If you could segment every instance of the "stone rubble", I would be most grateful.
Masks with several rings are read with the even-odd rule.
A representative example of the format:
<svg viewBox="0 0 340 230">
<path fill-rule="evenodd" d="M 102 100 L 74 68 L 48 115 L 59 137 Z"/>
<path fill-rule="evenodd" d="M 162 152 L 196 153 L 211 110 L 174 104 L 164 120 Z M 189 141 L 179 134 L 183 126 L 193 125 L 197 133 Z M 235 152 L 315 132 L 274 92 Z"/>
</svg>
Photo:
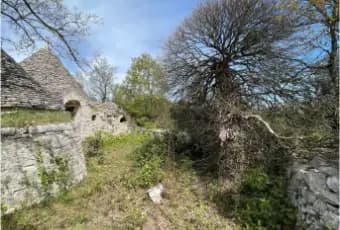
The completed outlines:
<svg viewBox="0 0 340 230">
<path fill-rule="evenodd" d="M 291 169 L 290 178 L 289 195 L 291 200 L 298 210 L 298 225 L 303 226 L 304 229 L 310 230 L 327 229 L 338 230 L 339 226 L 339 170 L 337 162 L 327 162 L 319 158 L 316 158 L 309 162 L 295 162 Z"/>
</svg>

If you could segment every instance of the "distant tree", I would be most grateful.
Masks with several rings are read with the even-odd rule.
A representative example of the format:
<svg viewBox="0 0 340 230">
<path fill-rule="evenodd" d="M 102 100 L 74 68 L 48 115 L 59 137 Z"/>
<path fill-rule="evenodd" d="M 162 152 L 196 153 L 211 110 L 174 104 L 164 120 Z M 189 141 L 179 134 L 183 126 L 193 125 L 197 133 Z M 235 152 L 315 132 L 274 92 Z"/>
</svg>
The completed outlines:
<svg viewBox="0 0 340 230">
<path fill-rule="evenodd" d="M 338 60 L 339 38 L 339 0 L 285 0 L 281 3 L 284 9 L 288 9 L 289 11 L 288 15 L 293 19 L 295 28 L 298 33 L 293 37 L 295 52 L 300 52 L 309 53 L 314 52 L 318 55 L 311 55 L 311 57 L 307 58 L 300 53 L 298 60 L 305 65 L 315 71 L 326 70 L 330 83 L 332 83 L 335 88 L 338 83 Z"/>
<path fill-rule="evenodd" d="M 167 119 L 170 118 L 164 114 L 169 114 L 169 103 L 165 96 L 166 86 L 165 76 L 163 71 L 161 65 L 148 54 L 142 54 L 142 55 L 132 60 L 132 64 L 122 85 L 118 86 L 115 91 L 115 102 L 131 114 L 136 120 L 139 125 L 144 126 L 154 126 L 157 121 L 160 122 L 159 119 L 163 119 L 163 124 L 168 123 Z"/>
<path fill-rule="evenodd" d="M 143 94 L 158 95 L 164 95 L 166 91 L 166 85 L 165 76 L 162 68 L 159 63 L 155 60 L 148 54 L 142 54 L 142 55 L 132 60 L 131 68 L 128 70 L 126 79 L 124 84 L 126 88 L 137 93 Z"/>
<path fill-rule="evenodd" d="M 63 56 L 67 55 L 80 66 L 81 62 L 77 48 L 77 44 L 80 39 L 88 35 L 90 25 L 98 22 L 98 18 L 96 16 L 89 14 L 85 14 L 76 10 L 69 10 L 64 4 L 62 0 L 3 0 L 1 6 L 1 16 L 2 22 L 12 30 L 12 34 L 6 31 L 3 31 L 1 38 L 2 43 L 5 43 L 19 50 L 34 48 L 38 42 L 45 42 L 54 50 L 58 53 Z"/>
<path fill-rule="evenodd" d="M 102 102 L 111 101 L 112 99 L 112 91 L 114 84 L 114 75 L 116 71 L 116 69 L 113 65 L 109 63 L 107 59 L 99 56 L 94 61 L 91 67 L 91 71 L 88 74 L 89 80 L 88 85 L 90 97 L 91 96 Z"/>
<path fill-rule="evenodd" d="M 312 102 L 318 104 L 315 109 L 321 109 L 328 118 L 330 124 L 336 133 L 338 133 L 338 114 L 339 86 L 339 57 L 338 53 L 339 49 L 339 0 L 285 0 L 281 2 L 282 8 L 288 10 L 289 17 L 293 18 L 295 28 L 296 32 L 290 42 L 291 58 L 297 61 L 309 71 L 314 77 L 314 81 L 312 85 L 315 89 L 316 99 Z"/>
</svg>

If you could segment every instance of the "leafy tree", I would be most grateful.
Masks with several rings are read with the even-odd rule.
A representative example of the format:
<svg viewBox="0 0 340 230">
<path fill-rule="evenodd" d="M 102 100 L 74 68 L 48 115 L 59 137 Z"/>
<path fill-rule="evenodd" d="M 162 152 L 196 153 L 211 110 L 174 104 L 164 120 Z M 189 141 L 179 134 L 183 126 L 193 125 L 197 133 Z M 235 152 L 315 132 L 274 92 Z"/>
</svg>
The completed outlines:
<svg viewBox="0 0 340 230">
<path fill-rule="evenodd" d="M 165 76 L 160 64 L 149 55 L 147 54 L 143 54 L 140 56 L 133 59 L 132 64 L 122 85 L 116 87 L 115 94 L 115 102 L 131 114 L 136 120 L 138 125 L 151 127 L 160 126 L 166 126 L 169 122 L 168 110 L 171 103 L 165 98 L 166 87 Z"/>
<path fill-rule="evenodd" d="M 34 48 L 37 42 L 45 42 L 54 50 L 61 55 L 67 55 L 80 66 L 81 63 L 77 48 L 77 44 L 80 39 L 88 35 L 89 31 L 89 25 L 98 22 L 98 18 L 95 15 L 83 13 L 77 10 L 69 10 L 61 0 L 3 0 L 1 6 L 1 16 L 2 22 L 10 28 L 13 33 L 3 33 L 1 39 L 3 43 L 20 50 Z"/>
</svg>

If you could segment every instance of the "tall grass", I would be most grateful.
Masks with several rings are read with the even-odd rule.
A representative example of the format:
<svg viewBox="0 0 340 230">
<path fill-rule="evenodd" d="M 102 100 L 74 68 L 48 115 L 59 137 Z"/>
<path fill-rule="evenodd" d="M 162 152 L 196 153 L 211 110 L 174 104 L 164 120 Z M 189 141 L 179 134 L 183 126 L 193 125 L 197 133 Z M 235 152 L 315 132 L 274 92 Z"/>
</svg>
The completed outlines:
<svg viewBox="0 0 340 230">
<path fill-rule="evenodd" d="M 72 119 L 71 113 L 67 111 L 61 111 L 43 110 L 31 109 L 27 109 L 17 108 L 19 109 L 12 110 L 1 114 L 1 127 L 23 127 L 31 125 L 39 125 L 51 123 L 59 123 L 70 122 Z"/>
</svg>

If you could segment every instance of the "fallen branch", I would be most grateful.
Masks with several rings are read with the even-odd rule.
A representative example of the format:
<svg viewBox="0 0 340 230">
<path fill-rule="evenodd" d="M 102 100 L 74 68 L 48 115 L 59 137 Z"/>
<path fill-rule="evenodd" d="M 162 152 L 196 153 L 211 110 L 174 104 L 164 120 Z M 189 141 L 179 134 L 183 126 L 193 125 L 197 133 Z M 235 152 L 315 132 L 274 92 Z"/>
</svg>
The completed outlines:
<svg viewBox="0 0 340 230">
<path fill-rule="evenodd" d="M 254 114 L 250 114 L 241 116 L 247 120 L 248 120 L 252 118 L 257 120 L 258 121 L 259 121 L 266 127 L 269 132 L 277 138 L 282 139 L 302 139 L 306 138 L 304 136 L 300 136 L 296 137 L 292 136 L 290 137 L 282 136 L 278 134 L 271 128 L 270 124 L 266 121 L 259 115 Z"/>
</svg>

